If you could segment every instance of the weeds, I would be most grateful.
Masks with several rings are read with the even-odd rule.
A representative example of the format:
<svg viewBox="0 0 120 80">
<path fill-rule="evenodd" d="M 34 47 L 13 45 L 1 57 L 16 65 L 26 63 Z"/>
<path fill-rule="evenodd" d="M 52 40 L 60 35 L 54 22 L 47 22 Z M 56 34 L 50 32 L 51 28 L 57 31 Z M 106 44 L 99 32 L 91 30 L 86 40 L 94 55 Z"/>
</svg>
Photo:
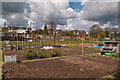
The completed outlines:
<svg viewBox="0 0 120 80">
<path fill-rule="evenodd" d="M 37 57 L 42 59 L 45 58 L 46 58 L 46 54 L 48 54 L 42 51 L 40 51 L 37 55 Z"/>
<path fill-rule="evenodd" d="M 30 60 L 33 59 L 34 59 L 38 56 L 37 55 L 34 51 L 29 50 L 28 52 L 24 54 L 25 57 Z"/>
<path fill-rule="evenodd" d="M 57 50 L 52 50 L 51 53 L 52 58 L 53 57 L 60 56 L 61 52 Z"/>
<path fill-rule="evenodd" d="M 53 57 L 60 56 L 61 52 L 57 50 L 52 50 L 51 56 Z"/>
<path fill-rule="evenodd" d="M 113 54 L 112 57 L 113 57 L 118 61 L 120 61 L 120 53 L 116 53 L 118 54 Z"/>
<path fill-rule="evenodd" d="M 23 55 L 27 58 L 26 59 L 30 60 L 33 59 L 37 59 L 41 58 L 39 59 L 47 58 L 47 54 L 50 54 L 52 58 L 53 57 L 56 57 L 61 55 L 61 52 L 57 50 L 51 50 L 45 51 L 41 50 L 37 53 L 31 50 L 28 50 L 30 51 L 26 51 L 28 52 Z"/>
</svg>

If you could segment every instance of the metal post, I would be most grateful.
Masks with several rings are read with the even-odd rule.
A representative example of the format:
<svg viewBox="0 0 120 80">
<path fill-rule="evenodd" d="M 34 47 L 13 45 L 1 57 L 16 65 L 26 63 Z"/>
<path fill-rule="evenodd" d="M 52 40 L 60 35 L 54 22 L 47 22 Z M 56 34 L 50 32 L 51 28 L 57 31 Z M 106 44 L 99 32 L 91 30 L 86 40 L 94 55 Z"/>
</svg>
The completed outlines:
<svg viewBox="0 0 120 80">
<path fill-rule="evenodd" d="M 18 49 L 18 32 L 16 36 L 17 36 L 17 51 Z"/>
<path fill-rule="evenodd" d="M 118 54 L 120 51 L 120 42 L 118 40 L 117 52 Z"/>
<path fill-rule="evenodd" d="M 54 46 L 56 46 L 56 30 L 55 28 L 54 35 Z"/>
<path fill-rule="evenodd" d="M 26 33 L 26 39 L 27 37 L 26 44 L 27 49 L 28 47 L 27 48 L 28 45 L 28 38 Z"/>
<path fill-rule="evenodd" d="M 84 51 L 83 46 L 84 48 L 83 42 L 83 38 L 82 40 L 82 55 L 84 55 Z"/>
<path fill-rule="evenodd" d="M 118 40 L 118 53 L 120 53 L 120 36 L 119 38 L 120 34 L 119 33 Z"/>
<path fill-rule="evenodd" d="M 23 47 L 23 34 L 25 33 L 22 33 L 22 45 L 21 50 Z"/>
</svg>

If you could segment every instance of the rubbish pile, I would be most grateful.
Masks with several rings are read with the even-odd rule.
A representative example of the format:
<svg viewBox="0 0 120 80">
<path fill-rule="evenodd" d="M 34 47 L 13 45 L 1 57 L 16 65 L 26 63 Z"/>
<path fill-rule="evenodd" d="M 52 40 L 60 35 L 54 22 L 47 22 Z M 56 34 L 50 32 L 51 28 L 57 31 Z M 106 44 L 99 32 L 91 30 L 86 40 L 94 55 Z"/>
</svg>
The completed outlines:
<svg viewBox="0 0 120 80">
<path fill-rule="evenodd" d="M 43 46 L 43 49 L 47 50 L 50 49 L 54 49 L 54 47 L 50 46 Z"/>
</svg>

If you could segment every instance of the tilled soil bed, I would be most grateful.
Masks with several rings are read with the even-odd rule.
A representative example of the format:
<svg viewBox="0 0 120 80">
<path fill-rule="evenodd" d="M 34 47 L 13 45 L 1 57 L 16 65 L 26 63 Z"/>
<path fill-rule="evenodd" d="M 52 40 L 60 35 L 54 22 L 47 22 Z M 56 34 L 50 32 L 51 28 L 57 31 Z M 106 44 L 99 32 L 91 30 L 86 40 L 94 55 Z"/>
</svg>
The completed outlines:
<svg viewBox="0 0 120 80">
<path fill-rule="evenodd" d="M 8 63 L 3 65 L 3 76 L 6 78 L 98 78 L 106 75 L 112 72 L 117 71 L 118 66 L 118 62 L 114 60 L 109 58 L 110 57 L 100 57 L 84 56 L 73 56 L 75 57 L 70 57 L 55 59 L 50 59 L 37 61 L 21 63 Z"/>
<path fill-rule="evenodd" d="M 82 43 L 57 43 L 58 45 L 62 45 L 73 46 L 82 46 Z M 89 43 L 84 43 L 84 47 L 92 46 L 95 45 L 99 45 L 96 43 L 91 43 L 93 44 Z"/>
<path fill-rule="evenodd" d="M 61 56 L 67 56 L 80 55 L 82 54 L 82 50 L 81 49 L 69 48 L 57 48 L 61 53 L 60 57 Z M 3 53 L 4 55 L 9 54 L 17 54 L 17 60 L 20 61 L 26 60 L 25 55 L 24 57 L 24 53 L 28 52 L 25 50 L 15 50 L 5 51 L 4 49 Z M 86 54 L 90 54 L 99 53 L 97 51 L 85 50 L 84 49 L 84 53 Z M 38 50 L 34 50 L 34 48 L 33 51 L 35 51 L 37 54 L 39 52 L 39 48 Z M 50 54 L 48 53 L 47 52 L 48 56 L 46 57 L 50 57 Z"/>
</svg>

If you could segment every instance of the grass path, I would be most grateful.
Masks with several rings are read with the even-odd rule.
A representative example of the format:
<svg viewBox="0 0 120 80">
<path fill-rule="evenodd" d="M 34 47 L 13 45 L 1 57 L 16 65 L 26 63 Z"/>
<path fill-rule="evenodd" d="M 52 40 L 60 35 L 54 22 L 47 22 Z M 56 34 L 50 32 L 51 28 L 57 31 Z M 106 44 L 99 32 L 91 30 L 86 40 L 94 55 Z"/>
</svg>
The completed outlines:
<svg viewBox="0 0 120 80">
<path fill-rule="evenodd" d="M 120 78 L 120 71 L 115 71 L 117 72 L 114 72 L 105 76 L 104 76 L 100 78 L 95 80 L 119 80 Z"/>
<path fill-rule="evenodd" d="M 0 80 L 2 79 L 2 50 L 0 50 L 0 75 Z M 0 41 L 0 49 L 2 48 L 2 43 Z"/>
<path fill-rule="evenodd" d="M 0 50 L 0 80 L 2 79 L 2 50 Z"/>
<path fill-rule="evenodd" d="M 71 56 L 57 56 L 59 57 L 54 57 L 41 59 L 38 59 L 26 60 L 21 61 L 22 63 L 26 62 L 37 61 L 42 60 L 53 59 L 66 57 L 73 57 Z"/>
<path fill-rule="evenodd" d="M 61 58 L 71 57 L 78 56 L 92 56 L 101 57 L 105 57 L 103 55 L 95 54 L 88 54 L 90 55 L 87 54 L 85 55 L 78 55 L 66 56 L 60 56 L 48 58 L 40 59 L 38 59 L 26 60 L 21 61 L 22 63 L 27 62 L 37 61 L 42 60 L 52 59 Z"/>
</svg>

